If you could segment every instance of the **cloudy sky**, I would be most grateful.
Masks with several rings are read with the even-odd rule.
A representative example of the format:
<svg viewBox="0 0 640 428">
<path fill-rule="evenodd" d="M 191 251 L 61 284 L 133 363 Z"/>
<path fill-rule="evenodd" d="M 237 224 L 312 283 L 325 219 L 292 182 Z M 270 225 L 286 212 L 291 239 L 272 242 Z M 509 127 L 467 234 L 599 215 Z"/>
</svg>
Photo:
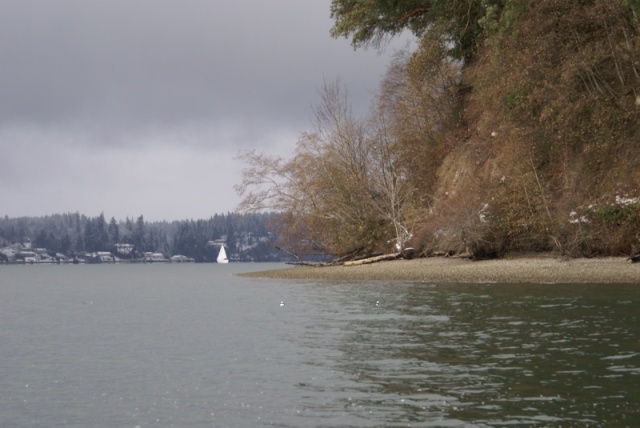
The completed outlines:
<svg viewBox="0 0 640 428">
<path fill-rule="evenodd" d="M 381 53 L 373 49 L 354 51 L 348 40 L 330 38 L 329 0 L 3 0 L 0 4 L 0 215 L 13 217 L 72 212 L 118 219 L 143 215 L 148 220 L 196 219 L 235 210 L 239 200 L 232 187 L 241 181 L 242 163 L 234 159 L 240 150 L 253 149 L 288 156 L 300 132 L 310 129 L 311 106 L 318 102 L 318 87 L 339 77 L 348 88 L 355 112 L 365 112 L 394 51 L 405 46 L 406 40 L 395 41 Z"/>
</svg>

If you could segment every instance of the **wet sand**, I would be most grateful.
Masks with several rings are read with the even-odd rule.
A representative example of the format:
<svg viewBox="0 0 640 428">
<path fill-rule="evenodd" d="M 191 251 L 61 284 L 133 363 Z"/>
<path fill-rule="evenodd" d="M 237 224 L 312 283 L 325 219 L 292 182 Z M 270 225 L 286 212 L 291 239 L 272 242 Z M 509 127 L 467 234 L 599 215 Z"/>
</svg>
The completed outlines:
<svg viewBox="0 0 640 428">
<path fill-rule="evenodd" d="M 296 267 L 249 273 L 242 276 L 305 280 L 360 281 L 382 280 L 387 281 L 449 283 L 623 283 L 640 284 L 640 263 L 634 264 L 622 257 L 583 259 L 575 259 L 547 256 L 515 257 L 496 260 L 474 261 L 464 258 L 425 258 L 421 259 L 385 261 L 366 265 L 345 267 L 341 266 L 321 267 Z"/>
</svg>

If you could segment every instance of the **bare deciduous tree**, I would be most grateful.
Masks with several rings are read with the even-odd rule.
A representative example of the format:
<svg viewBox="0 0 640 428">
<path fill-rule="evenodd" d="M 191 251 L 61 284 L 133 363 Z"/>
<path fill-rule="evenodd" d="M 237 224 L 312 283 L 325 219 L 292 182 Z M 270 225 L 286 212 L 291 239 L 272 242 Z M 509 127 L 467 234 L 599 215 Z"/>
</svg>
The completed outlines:
<svg viewBox="0 0 640 428">
<path fill-rule="evenodd" d="M 243 198 L 240 208 L 245 211 L 274 210 L 282 213 L 289 219 L 280 231 L 284 235 L 305 236 L 299 243 L 300 248 L 313 242 L 313 246 L 332 254 L 341 255 L 359 250 L 365 253 L 370 252 L 380 240 L 380 216 L 369 201 L 369 159 L 365 123 L 353 116 L 348 101 L 348 94 L 338 80 L 334 83 L 325 83 L 321 91 L 321 102 L 314 110 L 313 130 L 300 135 L 293 158 L 287 161 L 278 157 L 270 157 L 254 152 L 248 152 L 239 157 L 249 165 L 243 172 L 243 182 L 235 188 Z"/>
<path fill-rule="evenodd" d="M 411 235 L 411 225 L 417 218 L 413 203 L 416 191 L 408 183 L 406 171 L 400 163 L 397 137 L 388 125 L 388 110 L 375 108 L 368 120 L 356 119 L 351 111 L 346 90 L 337 82 L 323 85 L 320 104 L 314 109 L 313 129 L 300 136 L 293 158 L 287 161 L 277 157 L 270 157 L 254 152 L 245 153 L 240 158 L 250 165 L 244 172 L 244 180 L 236 189 L 244 198 L 240 208 L 246 211 L 269 209 L 281 212 L 286 220 L 280 222 L 280 232 L 290 244 L 297 239 L 298 250 L 321 249 L 334 255 L 357 254 L 369 254 L 376 251 L 387 251 L 391 248 L 403 249 Z"/>
</svg>

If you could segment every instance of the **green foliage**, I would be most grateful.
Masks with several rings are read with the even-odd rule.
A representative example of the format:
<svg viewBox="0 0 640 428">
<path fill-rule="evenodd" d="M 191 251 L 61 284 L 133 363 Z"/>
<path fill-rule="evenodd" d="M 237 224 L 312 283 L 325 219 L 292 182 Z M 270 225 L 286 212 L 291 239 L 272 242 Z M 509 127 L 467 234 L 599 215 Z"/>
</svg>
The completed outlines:
<svg viewBox="0 0 640 428">
<path fill-rule="evenodd" d="M 562 243 L 566 252 L 571 255 L 578 256 L 610 255 L 614 256 L 627 254 L 637 245 L 640 238 L 640 198 L 622 198 L 617 196 L 612 200 L 603 200 L 598 203 L 576 208 L 570 212 L 568 220 L 566 220 L 561 229 Z"/>
<path fill-rule="evenodd" d="M 483 30 L 487 32 L 495 31 L 499 29 L 499 12 L 501 8 L 499 4 L 496 4 L 496 1 L 490 0 L 482 0 L 482 6 L 485 10 L 485 14 L 478 21 L 478 23 Z"/>
<path fill-rule="evenodd" d="M 525 107 L 527 103 L 527 96 L 525 92 L 521 90 L 516 90 L 509 93 L 503 97 L 503 104 L 509 109 L 521 109 Z"/>
<path fill-rule="evenodd" d="M 640 0 L 622 0 L 622 3 L 626 6 L 633 8 L 636 14 L 639 13 L 640 13 Z M 638 16 L 636 16 L 636 19 L 638 19 Z"/>
<path fill-rule="evenodd" d="M 419 37 L 433 30 L 434 26 L 444 30 L 452 42 L 451 54 L 457 58 L 471 58 L 477 46 L 477 42 L 482 30 L 478 20 L 484 16 L 487 0 L 408 0 L 404 1 L 384 0 L 331 0 L 331 14 L 334 24 L 330 32 L 333 37 L 351 38 L 354 48 L 371 46 L 380 47 L 388 39 L 407 30 Z M 502 1 L 496 0 L 492 3 L 498 4 Z"/>
<path fill-rule="evenodd" d="M 640 204 L 620 205 L 611 205 L 607 204 L 598 209 L 594 209 L 592 214 L 593 220 L 609 226 L 620 227 L 624 225 L 639 220 L 638 214 L 640 214 Z"/>
<path fill-rule="evenodd" d="M 429 24 L 433 19 L 438 7 L 434 8 L 440 2 L 429 0 L 409 0 L 400 2 L 389 0 L 332 0 L 331 7 L 331 17 L 335 22 L 331 32 L 332 37 L 351 37 L 353 46 L 360 47 L 369 45 L 378 46 L 387 38 L 398 34 L 407 28 L 419 36 L 424 32 Z"/>
<path fill-rule="evenodd" d="M 502 34 L 517 30 L 517 22 L 524 13 L 530 2 L 529 0 L 482 0 L 481 3 L 485 14 L 478 19 L 478 23 L 485 33 L 491 33 L 498 32 Z"/>
</svg>

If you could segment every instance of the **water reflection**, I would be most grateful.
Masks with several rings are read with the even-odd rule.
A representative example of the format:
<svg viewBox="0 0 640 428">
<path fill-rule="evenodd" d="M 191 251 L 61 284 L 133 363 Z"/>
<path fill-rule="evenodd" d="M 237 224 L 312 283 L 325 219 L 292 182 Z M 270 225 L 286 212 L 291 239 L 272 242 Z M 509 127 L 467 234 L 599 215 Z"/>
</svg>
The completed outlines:
<svg viewBox="0 0 640 428">
<path fill-rule="evenodd" d="M 591 424 L 598 426 L 627 425 L 640 418 L 640 394 L 637 387 L 640 373 L 640 325 L 638 317 L 640 306 L 637 291 L 627 287 L 587 286 L 519 286 L 487 285 L 478 286 L 368 285 L 366 290 L 352 284 L 350 289 L 339 287 L 320 301 L 322 317 L 306 328 L 305 339 L 308 346 L 323 347 L 338 352 L 331 360 L 331 369 L 337 373 L 329 386 L 314 382 L 299 386 L 302 390 L 332 398 L 321 405 L 309 402 L 306 410 L 330 413 L 340 408 L 358 417 L 364 427 L 373 422 L 390 425 L 412 423 L 422 426 L 496 426 L 500 425 L 583 426 Z"/>
</svg>

